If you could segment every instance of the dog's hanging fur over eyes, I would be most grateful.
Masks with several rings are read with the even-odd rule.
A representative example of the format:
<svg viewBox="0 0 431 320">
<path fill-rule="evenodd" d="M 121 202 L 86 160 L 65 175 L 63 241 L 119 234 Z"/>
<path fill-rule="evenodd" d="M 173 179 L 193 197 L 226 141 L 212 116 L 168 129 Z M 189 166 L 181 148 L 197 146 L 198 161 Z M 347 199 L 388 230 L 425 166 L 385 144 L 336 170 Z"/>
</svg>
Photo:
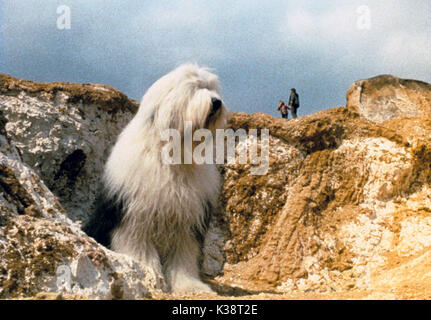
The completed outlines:
<svg viewBox="0 0 431 320">
<path fill-rule="evenodd" d="M 180 66 L 154 83 L 145 94 L 136 115 L 119 136 L 106 164 L 101 191 L 97 201 L 97 209 L 84 229 L 91 236 L 101 243 L 115 251 L 130 255 L 150 268 L 156 276 L 162 276 L 170 291 L 177 292 L 210 291 L 210 287 L 200 280 L 198 261 L 203 241 L 211 212 L 217 206 L 221 177 L 214 164 L 181 164 L 171 165 L 163 162 L 161 151 L 166 142 L 161 139 L 162 130 L 175 129 L 184 134 L 184 121 L 191 121 L 193 131 L 202 128 L 209 129 L 215 136 L 215 130 L 225 128 L 229 112 L 222 101 L 217 77 L 207 69 L 193 64 L 186 64 Z"/>
</svg>

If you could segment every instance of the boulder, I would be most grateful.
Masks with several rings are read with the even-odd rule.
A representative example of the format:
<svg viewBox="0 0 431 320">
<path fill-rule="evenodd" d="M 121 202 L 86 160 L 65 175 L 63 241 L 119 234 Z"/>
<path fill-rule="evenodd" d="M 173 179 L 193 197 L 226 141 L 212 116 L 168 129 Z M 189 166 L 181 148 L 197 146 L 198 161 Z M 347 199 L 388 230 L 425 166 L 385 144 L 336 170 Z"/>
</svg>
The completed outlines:
<svg viewBox="0 0 431 320">
<path fill-rule="evenodd" d="M 53 193 L 58 196 L 69 217 L 75 221 L 85 222 L 92 209 L 104 164 L 109 154 L 110 148 L 115 142 L 117 136 L 137 111 L 138 104 L 119 91 L 105 85 L 91 84 L 77 84 L 60 82 L 54 83 L 41 83 L 17 79 L 7 75 L 0 75 L 0 110 L 4 115 L 6 136 L 19 153 L 24 163 L 30 166 L 42 179 Z"/>
<path fill-rule="evenodd" d="M 78 224 L 69 219 L 58 198 L 52 193 L 34 170 L 23 162 L 18 150 L 10 143 L 5 133 L 6 118 L 1 117 L 0 136 L 0 298 L 16 298 L 34 296 L 42 292 L 49 292 L 93 299 L 133 299 L 150 297 L 153 289 L 158 287 L 157 280 L 143 266 L 126 256 L 108 250 L 83 233 Z"/>
<path fill-rule="evenodd" d="M 431 85 L 421 81 L 405 79 L 401 79 L 390 75 L 381 75 L 376 77 L 364 80 L 356 81 L 349 89 L 346 96 L 347 101 L 346 107 L 353 112 L 357 112 L 367 119 L 379 123 L 394 119 L 403 118 L 431 118 Z"/>
</svg>

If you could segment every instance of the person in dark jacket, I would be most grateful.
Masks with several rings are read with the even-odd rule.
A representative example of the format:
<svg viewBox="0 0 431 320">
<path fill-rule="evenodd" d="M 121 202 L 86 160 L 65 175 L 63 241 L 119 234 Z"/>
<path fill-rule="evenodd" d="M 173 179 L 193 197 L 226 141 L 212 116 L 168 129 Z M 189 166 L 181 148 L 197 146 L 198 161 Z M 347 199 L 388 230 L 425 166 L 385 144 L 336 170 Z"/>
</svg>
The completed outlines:
<svg viewBox="0 0 431 320">
<path fill-rule="evenodd" d="M 298 109 L 300 104 L 299 101 L 299 96 L 296 91 L 295 88 L 292 88 L 289 100 L 289 104 L 292 115 L 292 118 L 297 118 L 297 109 Z"/>
</svg>

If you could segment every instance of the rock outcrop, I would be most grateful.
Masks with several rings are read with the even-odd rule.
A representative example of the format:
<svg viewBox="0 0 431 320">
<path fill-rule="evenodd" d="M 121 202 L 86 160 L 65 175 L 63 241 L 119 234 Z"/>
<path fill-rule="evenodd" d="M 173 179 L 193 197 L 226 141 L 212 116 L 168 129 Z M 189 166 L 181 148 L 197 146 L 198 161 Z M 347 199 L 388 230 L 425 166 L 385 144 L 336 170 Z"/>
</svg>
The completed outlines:
<svg viewBox="0 0 431 320">
<path fill-rule="evenodd" d="M 431 134 L 430 108 L 431 86 L 421 82 L 407 81 L 385 76 L 355 83 L 348 92 L 347 107 L 336 108 L 293 120 L 277 119 L 264 114 L 235 114 L 232 125 L 234 129 L 243 128 L 270 129 L 270 170 L 265 176 L 251 176 L 249 165 L 226 165 L 225 170 L 224 200 L 230 235 L 226 245 L 227 264 L 225 270 L 226 277 L 243 279 L 261 287 L 276 286 L 280 291 L 321 292 L 363 290 L 373 292 L 383 291 L 386 298 L 431 297 L 430 257 L 431 239 Z M 391 102 L 394 106 L 389 113 L 387 105 Z"/>
<path fill-rule="evenodd" d="M 132 118 L 139 105 L 117 90 L 105 85 L 76 84 L 66 83 L 39 83 L 17 79 L 3 74 L 0 78 L 0 109 L 4 116 L 7 137 L 18 151 L 24 163 L 33 168 L 52 192 L 58 196 L 69 217 L 75 221 L 85 221 L 92 208 L 101 174 L 111 146 L 122 129 Z"/>
<path fill-rule="evenodd" d="M 156 279 L 141 265 L 126 256 L 109 251 L 84 234 L 77 222 L 73 222 L 70 218 L 77 220 L 84 215 L 81 211 L 90 209 L 97 180 L 100 174 L 103 160 L 106 155 L 104 150 L 115 137 L 122 123 L 126 123 L 128 115 L 118 113 L 134 111 L 119 111 L 126 100 L 133 105 L 123 94 L 104 86 L 58 84 L 46 85 L 23 81 L 6 76 L 0 76 L 0 282 L 0 298 L 33 296 L 41 292 L 53 292 L 97 299 L 133 299 L 151 297 L 151 290 L 159 286 Z M 109 92 L 104 96 L 94 96 L 100 88 Z M 55 196 L 44 182 L 47 181 L 59 197 Z M 116 96 L 120 99 L 115 107 Z M 71 210 L 66 212 L 63 206 Z"/>
<path fill-rule="evenodd" d="M 269 169 L 267 175 L 250 175 L 251 165 L 229 164 L 221 168 L 225 177 L 221 200 L 224 208 L 212 221 L 204 250 L 204 273 L 216 276 L 224 265 L 223 274 L 215 279 L 215 283 L 241 287 L 251 292 L 306 293 L 349 293 L 366 292 L 360 297 L 377 298 L 431 298 L 431 86 L 421 82 L 382 76 L 355 82 L 348 91 L 346 107 L 338 107 L 294 120 L 279 119 L 263 114 L 234 114 L 232 129 L 269 129 Z M 109 86 L 58 83 L 44 84 L 20 80 L 3 75 L 0 80 L 0 298 L 32 296 L 44 291 L 80 295 L 91 298 L 146 298 L 158 293 L 161 283 L 141 265 L 128 257 L 109 251 L 80 231 L 80 224 L 89 214 L 106 157 L 118 134 L 136 111 L 137 104 Z"/>
<path fill-rule="evenodd" d="M 424 117 L 429 118 L 431 114 L 431 85 L 427 83 L 415 80 L 402 79 L 389 75 L 382 75 L 370 79 L 357 81 L 351 86 L 347 93 L 347 103 L 346 105 L 349 110 L 358 112 L 363 116 L 368 119 L 375 122 L 381 123 L 389 120 L 403 118 L 420 118 Z"/>
</svg>

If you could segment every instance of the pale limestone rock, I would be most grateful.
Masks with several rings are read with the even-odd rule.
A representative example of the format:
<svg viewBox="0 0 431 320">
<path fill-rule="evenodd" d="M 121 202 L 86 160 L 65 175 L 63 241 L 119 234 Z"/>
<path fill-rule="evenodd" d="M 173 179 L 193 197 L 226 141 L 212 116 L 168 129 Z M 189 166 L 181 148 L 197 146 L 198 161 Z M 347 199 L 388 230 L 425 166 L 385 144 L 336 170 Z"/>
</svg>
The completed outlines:
<svg viewBox="0 0 431 320">
<path fill-rule="evenodd" d="M 35 295 L 39 292 L 53 292 L 65 294 L 75 294 L 92 299 L 136 299 L 150 297 L 151 291 L 157 288 L 157 282 L 148 272 L 145 267 L 134 261 L 129 257 L 108 250 L 84 234 L 80 229 L 78 224 L 70 220 L 56 198 L 32 169 L 22 162 L 14 147 L 8 144 L 4 136 L 1 135 L 0 157 L 0 298 L 19 297 Z"/>
<path fill-rule="evenodd" d="M 70 218 L 76 221 L 85 221 L 92 209 L 103 168 L 111 147 L 117 136 L 132 117 L 132 113 L 127 110 L 111 114 L 105 111 L 99 104 L 86 104 L 82 102 L 68 103 L 69 94 L 61 91 L 56 92 L 55 100 L 47 100 L 24 91 L 20 91 L 17 95 L 0 95 L 0 105 L 7 122 L 5 127 L 8 139 L 19 151 L 23 161 L 35 170 L 49 187 L 60 199 Z"/>
<path fill-rule="evenodd" d="M 431 118 L 431 85 L 427 83 L 415 80 L 402 79 L 389 75 L 382 75 L 369 79 L 356 81 L 348 90 L 346 107 L 352 111 L 357 112 L 369 120 L 379 123 L 398 118 Z"/>
</svg>

